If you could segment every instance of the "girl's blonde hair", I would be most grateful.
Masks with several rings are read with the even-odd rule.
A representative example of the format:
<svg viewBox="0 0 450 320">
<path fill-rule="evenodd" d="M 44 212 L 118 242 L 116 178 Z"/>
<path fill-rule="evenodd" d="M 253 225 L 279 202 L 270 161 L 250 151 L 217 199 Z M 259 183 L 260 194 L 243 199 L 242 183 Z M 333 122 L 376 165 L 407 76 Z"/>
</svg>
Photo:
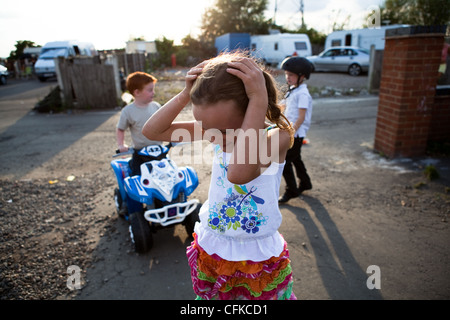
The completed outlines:
<svg viewBox="0 0 450 320">
<path fill-rule="evenodd" d="M 237 105 L 242 111 L 245 114 L 249 101 L 242 80 L 226 71 L 229 62 L 235 61 L 243 57 L 249 57 L 249 55 L 243 52 L 235 52 L 231 53 L 224 53 L 210 60 L 196 80 L 190 93 L 192 103 L 197 105 L 214 104 L 220 101 L 235 101 Z M 273 77 L 260 65 L 264 75 L 268 98 L 268 106 L 266 114 L 266 118 L 282 130 L 288 131 L 290 135 L 291 147 L 293 143 L 294 133 L 293 128 L 289 120 L 284 116 L 278 103 L 278 90 L 275 84 Z"/>
</svg>

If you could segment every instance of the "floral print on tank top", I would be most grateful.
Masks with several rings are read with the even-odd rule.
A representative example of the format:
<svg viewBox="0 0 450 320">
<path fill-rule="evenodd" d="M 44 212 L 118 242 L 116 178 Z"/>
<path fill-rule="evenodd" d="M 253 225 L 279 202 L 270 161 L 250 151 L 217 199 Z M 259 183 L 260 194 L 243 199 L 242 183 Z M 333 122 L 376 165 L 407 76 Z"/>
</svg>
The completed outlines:
<svg viewBox="0 0 450 320">
<path fill-rule="evenodd" d="M 209 211 L 208 225 L 213 230 L 222 234 L 226 231 L 232 229 L 236 231 L 240 228 L 249 234 L 257 234 L 263 226 L 267 224 L 268 217 L 258 210 L 258 204 L 265 204 L 262 195 L 258 195 L 258 189 L 248 184 L 244 185 L 236 185 L 226 181 L 226 177 L 228 166 L 225 162 L 224 153 L 217 144 L 214 150 L 216 156 L 219 162 L 221 173 L 217 178 L 215 182 L 217 187 L 225 189 L 225 196 L 221 201 L 210 204 Z"/>
</svg>

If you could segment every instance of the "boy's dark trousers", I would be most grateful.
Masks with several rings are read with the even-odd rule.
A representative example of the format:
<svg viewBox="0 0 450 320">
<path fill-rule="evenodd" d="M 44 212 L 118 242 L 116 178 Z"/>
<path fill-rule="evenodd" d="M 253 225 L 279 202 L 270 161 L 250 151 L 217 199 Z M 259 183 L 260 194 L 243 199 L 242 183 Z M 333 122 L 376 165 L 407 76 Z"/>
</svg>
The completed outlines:
<svg viewBox="0 0 450 320">
<path fill-rule="evenodd" d="M 283 172 L 283 176 L 285 180 L 286 184 L 286 194 L 293 196 L 297 196 L 304 190 L 311 189 L 312 185 L 306 169 L 304 164 L 301 158 L 301 149 L 303 142 L 304 137 L 295 137 L 293 147 L 287 151 L 286 159 L 286 163 Z M 300 181 L 299 187 L 297 187 L 296 176 Z M 294 175 L 294 171 L 293 167 L 295 167 L 296 175 Z"/>
<path fill-rule="evenodd" d="M 154 159 L 151 159 L 149 160 L 148 156 L 139 155 L 139 150 L 134 150 L 134 152 L 132 156 L 132 159 L 129 161 L 129 165 L 131 170 L 130 176 L 139 175 L 141 174 L 140 166 L 144 163 Z"/>
<path fill-rule="evenodd" d="M 146 157 L 138 154 L 139 150 L 135 150 L 130 161 L 129 162 L 130 171 L 130 176 L 139 175 L 141 174 L 140 165 L 145 162 L 149 160 L 145 158 Z M 142 212 L 143 208 L 143 204 L 128 197 L 127 201 L 128 213 L 141 212 Z"/>
<path fill-rule="evenodd" d="M 130 161 L 129 162 L 130 172 L 130 176 L 139 175 L 141 175 L 141 168 L 140 168 L 143 163 L 153 160 L 158 159 L 158 158 L 142 155 L 139 154 L 140 149 L 136 150 L 134 150 L 134 152 Z M 143 209 L 143 204 L 129 198 L 128 199 L 127 203 L 128 207 L 128 212 L 130 213 L 137 212 L 141 212 Z"/>
</svg>

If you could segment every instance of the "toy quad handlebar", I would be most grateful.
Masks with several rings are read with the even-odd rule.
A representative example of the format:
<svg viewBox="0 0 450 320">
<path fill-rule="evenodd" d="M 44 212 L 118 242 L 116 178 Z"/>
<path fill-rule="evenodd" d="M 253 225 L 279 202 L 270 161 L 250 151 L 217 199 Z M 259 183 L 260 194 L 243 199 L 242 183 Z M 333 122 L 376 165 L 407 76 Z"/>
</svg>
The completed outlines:
<svg viewBox="0 0 450 320">
<path fill-rule="evenodd" d="M 116 149 L 115 151 L 115 155 L 113 155 L 113 159 L 114 158 L 122 156 L 129 155 L 134 153 L 134 149 L 135 148 L 131 147 L 127 149 L 129 150 L 128 151 L 122 152 L 121 153 L 119 149 Z"/>
<path fill-rule="evenodd" d="M 134 153 L 135 149 L 132 147 L 128 148 L 128 151 L 121 153 L 119 149 L 116 149 L 115 152 L 117 154 L 113 155 L 113 159 L 114 158 L 122 156 L 131 155 Z M 167 154 L 169 150 L 173 147 L 177 146 L 178 145 L 182 143 L 170 142 L 165 146 L 164 147 L 162 144 L 157 146 L 163 146 L 163 149 L 164 148 L 168 148 L 166 149 L 168 150 L 163 153 Z M 143 149 L 146 148 L 145 146 Z"/>
</svg>

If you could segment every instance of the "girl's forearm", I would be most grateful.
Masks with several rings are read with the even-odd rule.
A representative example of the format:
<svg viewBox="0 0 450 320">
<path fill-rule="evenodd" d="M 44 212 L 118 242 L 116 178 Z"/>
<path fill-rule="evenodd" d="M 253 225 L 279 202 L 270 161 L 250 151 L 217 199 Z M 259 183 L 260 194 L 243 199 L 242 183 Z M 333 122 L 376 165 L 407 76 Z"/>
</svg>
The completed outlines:
<svg viewBox="0 0 450 320">
<path fill-rule="evenodd" d="M 259 176 L 261 167 L 260 156 L 261 139 L 263 139 L 263 135 L 265 124 L 265 117 L 268 103 L 264 94 L 260 97 L 256 98 L 250 100 L 241 129 L 238 133 L 232 155 L 232 160 L 228 168 L 228 174 L 227 176 L 230 182 L 237 184 L 243 184 L 248 182 Z"/>
<path fill-rule="evenodd" d="M 142 130 L 142 132 L 148 139 L 153 140 L 171 141 L 170 139 L 172 123 L 178 115 L 189 102 L 189 94 L 185 88 L 184 90 L 174 97 L 150 117 L 145 124 Z"/>
</svg>

